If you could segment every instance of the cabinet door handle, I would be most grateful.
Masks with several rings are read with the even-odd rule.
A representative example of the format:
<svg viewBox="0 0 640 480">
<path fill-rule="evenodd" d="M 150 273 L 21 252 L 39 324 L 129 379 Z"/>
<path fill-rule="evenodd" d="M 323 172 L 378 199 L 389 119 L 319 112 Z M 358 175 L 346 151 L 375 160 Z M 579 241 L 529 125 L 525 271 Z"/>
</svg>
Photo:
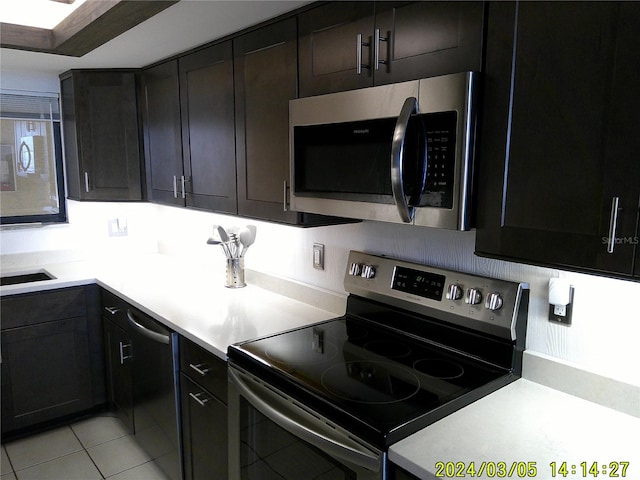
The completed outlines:
<svg viewBox="0 0 640 480">
<path fill-rule="evenodd" d="M 283 185 L 283 211 L 286 212 L 288 211 L 288 184 L 287 180 L 284 180 Z"/>
<path fill-rule="evenodd" d="M 389 37 L 382 37 L 380 33 L 380 29 L 376 27 L 374 37 L 374 66 L 376 71 L 379 70 L 380 64 L 385 64 L 389 63 L 385 60 L 380 60 L 381 41 L 387 42 Z"/>
<path fill-rule="evenodd" d="M 361 33 L 357 33 L 357 40 L 356 59 L 357 63 L 356 72 L 357 76 L 362 74 L 362 68 L 369 68 L 369 65 L 362 65 L 362 46 L 370 46 L 370 42 L 363 42 Z"/>
<path fill-rule="evenodd" d="M 612 254 L 614 253 L 617 224 L 619 205 L 619 197 L 613 197 L 612 200 L 610 217 L 609 230 L 608 240 L 607 245 L 607 253 Z"/>
<path fill-rule="evenodd" d="M 185 181 L 186 183 L 185 177 L 183 174 L 181 177 L 181 188 L 182 198 L 184 199 L 186 198 Z"/>
<path fill-rule="evenodd" d="M 90 192 L 89 185 L 89 176 L 88 172 L 85 171 L 84 174 L 85 185 L 85 189 L 86 193 L 88 193 Z"/>
<path fill-rule="evenodd" d="M 204 392 L 200 392 L 195 394 L 191 392 L 190 391 L 189 396 L 201 406 L 205 408 L 206 404 L 211 399 L 205 396 Z"/>
<path fill-rule="evenodd" d="M 202 376 L 206 376 L 208 372 L 212 371 L 210 370 L 205 363 L 201 363 L 196 365 L 190 363 L 189 366 L 195 371 Z"/>
<path fill-rule="evenodd" d="M 173 177 L 173 190 L 174 198 L 178 198 L 177 189 L 177 177 L 175 174 Z"/>
<path fill-rule="evenodd" d="M 132 358 L 131 352 L 129 350 L 129 355 L 125 355 L 124 349 L 127 348 L 131 349 L 131 344 L 129 343 L 126 344 L 121 341 L 119 343 L 120 360 L 120 364 L 123 365 L 125 360 Z"/>
<path fill-rule="evenodd" d="M 117 314 L 120 310 L 120 309 L 111 306 L 107 306 L 103 308 L 110 314 L 113 315 Z"/>
</svg>

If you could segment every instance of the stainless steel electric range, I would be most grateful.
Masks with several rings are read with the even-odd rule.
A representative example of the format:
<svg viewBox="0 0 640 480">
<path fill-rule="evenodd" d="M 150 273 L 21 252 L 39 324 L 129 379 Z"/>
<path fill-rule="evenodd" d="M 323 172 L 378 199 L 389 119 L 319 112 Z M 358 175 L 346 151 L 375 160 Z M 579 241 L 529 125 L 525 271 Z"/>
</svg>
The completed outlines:
<svg viewBox="0 0 640 480">
<path fill-rule="evenodd" d="M 229 392 L 230 478 L 295 480 L 310 479 L 392 479 L 387 454 L 389 446 L 453 412 L 517 379 L 520 375 L 525 336 L 529 292 L 527 284 L 488 278 L 351 251 L 343 284 L 349 294 L 345 316 L 313 325 L 234 345 L 228 348 L 230 388 Z"/>
</svg>

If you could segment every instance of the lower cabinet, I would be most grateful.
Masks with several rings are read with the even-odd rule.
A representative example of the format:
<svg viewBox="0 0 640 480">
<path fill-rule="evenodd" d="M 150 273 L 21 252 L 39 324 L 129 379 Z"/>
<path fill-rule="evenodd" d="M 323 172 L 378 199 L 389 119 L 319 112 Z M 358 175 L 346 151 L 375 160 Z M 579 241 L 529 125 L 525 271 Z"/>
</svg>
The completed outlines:
<svg viewBox="0 0 640 480">
<path fill-rule="evenodd" d="M 227 479 L 228 449 L 227 430 L 227 384 L 226 363 L 200 347 L 181 337 L 180 342 L 181 359 L 180 365 L 181 412 L 184 476 L 184 480 Z"/>
<path fill-rule="evenodd" d="M 131 355 L 131 342 L 128 330 L 126 314 L 127 303 L 109 292 L 102 290 L 102 312 L 104 339 L 105 362 L 107 385 L 107 397 L 109 408 L 116 415 L 131 434 L 134 432 L 133 402 L 132 390 Z"/>
<path fill-rule="evenodd" d="M 2 387 L 1 400 L 3 441 L 8 436 L 18 434 L 68 418 L 102 405 L 106 401 L 105 392 L 98 291 L 95 285 L 78 287 L 4 297 L 1 302 L 2 314 L 1 363 Z"/>
</svg>

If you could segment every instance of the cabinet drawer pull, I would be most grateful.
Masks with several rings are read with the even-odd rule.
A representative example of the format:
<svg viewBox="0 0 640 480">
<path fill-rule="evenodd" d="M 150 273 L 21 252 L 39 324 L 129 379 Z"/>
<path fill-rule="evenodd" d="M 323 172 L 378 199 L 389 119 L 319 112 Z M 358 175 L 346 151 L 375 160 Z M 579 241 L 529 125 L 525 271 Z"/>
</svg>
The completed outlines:
<svg viewBox="0 0 640 480">
<path fill-rule="evenodd" d="M 367 42 L 363 42 L 361 33 L 357 33 L 357 44 L 356 59 L 357 63 L 356 68 L 356 74 L 361 76 L 362 72 L 362 68 L 369 68 L 369 65 L 362 65 L 362 47 L 365 46 L 369 47 L 371 43 Z"/>
<path fill-rule="evenodd" d="M 123 365 L 125 360 L 132 358 L 131 352 L 130 350 L 128 355 L 125 355 L 124 349 L 127 348 L 131 349 L 131 344 L 129 343 L 126 344 L 121 341 L 119 343 L 120 360 L 120 364 Z"/>
<path fill-rule="evenodd" d="M 609 232 L 607 244 L 607 253 L 612 254 L 614 253 L 615 243 L 615 239 L 617 227 L 617 223 L 619 206 L 619 197 L 613 197 L 612 200 L 609 228 Z"/>
<path fill-rule="evenodd" d="M 85 189 L 86 193 L 88 193 L 90 192 L 89 183 L 89 176 L 88 172 L 85 171 L 84 174 L 85 185 Z"/>
<path fill-rule="evenodd" d="M 206 376 L 208 372 L 212 371 L 211 370 L 205 363 L 201 363 L 196 365 L 190 363 L 189 366 L 195 371 L 202 376 Z"/>
<path fill-rule="evenodd" d="M 117 313 L 121 310 L 115 307 L 107 306 L 103 308 L 110 314 L 113 315 L 117 314 Z"/>
<path fill-rule="evenodd" d="M 207 402 L 211 399 L 205 396 L 204 397 L 204 392 L 200 392 L 195 394 L 191 392 L 190 391 L 189 395 L 193 400 L 197 402 L 200 406 L 205 407 Z"/>
</svg>

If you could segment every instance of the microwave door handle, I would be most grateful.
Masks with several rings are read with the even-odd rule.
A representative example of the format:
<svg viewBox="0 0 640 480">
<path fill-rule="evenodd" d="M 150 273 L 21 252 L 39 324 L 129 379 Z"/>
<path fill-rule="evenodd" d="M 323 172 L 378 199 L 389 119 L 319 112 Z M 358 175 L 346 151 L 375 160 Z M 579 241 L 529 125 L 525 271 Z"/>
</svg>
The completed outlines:
<svg viewBox="0 0 640 480">
<path fill-rule="evenodd" d="M 406 197 L 403 178 L 403 173 L 404 165 L 403 161 L 405 140 L 409 121 L 412 114 L 417 113 L 418 107 L 417 99 L 414 97 L 409 97 L 405 101 L 397 120 L 393 136 L 391 155 L 391 173 L 392 191 L 395 203 L 401 218 L 404 223 L 409 223 L 413 221 L 415 209 L 408 204 Z"/>
</svg>

